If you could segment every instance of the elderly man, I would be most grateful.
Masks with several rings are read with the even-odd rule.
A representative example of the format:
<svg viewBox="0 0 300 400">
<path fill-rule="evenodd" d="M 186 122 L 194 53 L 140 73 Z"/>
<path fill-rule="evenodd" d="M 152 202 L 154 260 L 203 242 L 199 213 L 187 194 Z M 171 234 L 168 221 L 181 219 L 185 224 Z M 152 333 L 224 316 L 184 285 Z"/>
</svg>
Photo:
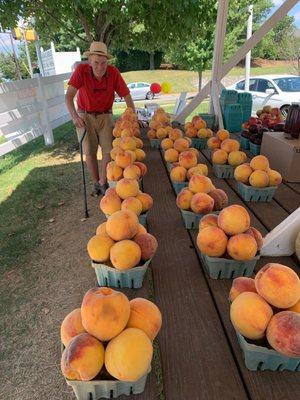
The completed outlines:
<svg viewBox="0 0 300 400">
<path fill-rule="evenodd" d="M 69 85 L 66 95 L 66 104 L 70 113 L 79 138 L 82 136 L 85 127 L 88 130 L 83 141 L 83 151 L 85 155 L 87 166 L 94 184 L 93 195 L 104 194 L 107 187 L 106 174 L 106 167 L 110 159 L 110 151 L 112 147 L 112 131 L 113 127 L 112 110 L 115 92 L 121 97 L 125 99 L 126 105 L 134 110 L 134 104 L 129 90 L 118 69 L 112 65 L 108 65 L 108 59 L 112 57 L 107 52 L 107 48 L 105 44 L 101 42 L 93 42 L 90 46 L 90 50 L 83 54 L 88 57 L 88 63 L 82 63 L 77 66 L 68 83 Z M 100 174 L 99 173 L 97 155 L 98 146 L 100 146 L 102 151 L 102 162 Z M 74 103 L 74 98 L 78 91 L 76 110 Z"/>
</svg>

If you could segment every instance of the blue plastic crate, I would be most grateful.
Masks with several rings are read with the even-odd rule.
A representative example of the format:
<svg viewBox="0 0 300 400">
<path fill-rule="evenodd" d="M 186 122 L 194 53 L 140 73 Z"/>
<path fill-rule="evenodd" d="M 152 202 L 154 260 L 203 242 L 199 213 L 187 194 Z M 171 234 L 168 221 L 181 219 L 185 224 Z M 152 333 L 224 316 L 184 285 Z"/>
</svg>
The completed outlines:
<svg viewBox="0 0 300 400">
<path fill-rule="evenodd" d="M 183 188 L 187 187 L 188 186 L 188 182 L 187 181 L 183 182 L 179 182 L 171 181 L 173 187 L 176 194 L 179 194 Z"/>
<path fill-rule="evenodd" d="M 254 156 L 259 155 L 260 153 L 261 146 L 253 143 L 250 141 L 249 140 L 250 150 L 250 154 Z"/>
<path fill-rule="evenodd" d="M 192 147 L 197 149 L 199 150 L 208 148 L 207 147 L 207 138 L 192 138 L 191 148 Z"/>
<path fill-rule="evenodd" d="M 300 358 L 293 358 L 283 355 L 272 349 L 265 347 L 249 343 L 240 333 L 236 331 L 237 338 L 240 346 L 243 352 L 246 367 L 252 371 L 262 371 L 266 370 L 277 371 L 282 371 L 286 370 L 291 371 L 300 371 Z"/>
<path fill-rule="evenodd" d="M 245 261 L 240 261 L 232 259 L 221 258 L 217 257 L 210 257 L 201 253 L 200 252 L 201 258 L 209 276 L 213 279 L 231 279 L 242 276 L 250 277 L 253 275 L 256 264 L 260 257 L 258 254 L 253 260 Z"/>
<path fill-rule="evenodd" d="M 245 150 L 249 150 L 250 146 L 250 142 L 249 139 L 246 138 L 241 136 L 240 139 L 241 148 Z"/>
<path fill-rule="evenodd" d="M 139 218 L 139 223 L 145 227 L 146 227 L 147 223 L 147 219 L 148 211 L 147 212 L 139 215 L 138 220 Z"/>
<path fill-rule="evenodd" d="M 213 166 L 213 170 L 216 177 L 224 179 L 234 178 L 234 167 L 230 165 L 220 165 L 214 164 Z"/>
<path fill-rule="evenodd" d="M 126 270 L 119 270 L 111 266 L 104 264 L 100 263 L 92 262 L 92 266 L 95 270 L 97 281 L 99 286 L 107 286 L 125 288 L 141 288 L 143 281 L 145 275 L 148 267 L 152 259 L 146 261 L 143 265 L 139 266 Z"/>
<path fill-rule="evenodd" d="M 153 148 L 159 149 L 160 147 L 161 139 L 150 139 L 150 143 L 152 149 Z"/>
<path fill-rule="evenodd" d="M 242 182 L 238 182 L 238 191 L 241 196 L 245 201 L 252 202 L 270 202 L 272 199 L 276 191 L 277 187 L 277 186 L 268 187 L 264 188 L 257 188 L 250 186 L 246 185 Z"/>
<path fill-rule="evenodd" d="M 104 379 L 104 380 L 96 378 L 90 381 L 86 381 L 70 380 L 66 379 L 67 384 L 72 387 L 77 400 L 89 400 L 108 399 L 117 398 L 123 395 L 130 396 L 133 394 L 139 394 L 143 392 L 145 388 L 147 377 L 151 369 L 151 367 L 147 374 L 146 374 L 138 380 L 133 382 L 129 382 L 121 381 L 114 379 L 110 380 Z"/>
</svg>

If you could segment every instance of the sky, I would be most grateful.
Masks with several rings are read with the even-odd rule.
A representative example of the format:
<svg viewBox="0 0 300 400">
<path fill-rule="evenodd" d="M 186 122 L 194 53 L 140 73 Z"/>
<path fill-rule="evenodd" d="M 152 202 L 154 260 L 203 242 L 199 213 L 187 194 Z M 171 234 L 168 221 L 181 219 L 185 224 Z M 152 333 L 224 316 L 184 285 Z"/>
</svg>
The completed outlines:
<svg viewBox="0 0 300 400">
<path fill-rule="evenodd" d="M 10 51 L 11 53 L 11 45 L 9 37 L 9 35 L 0 33 L 0 52 Z M 296 6 L 294 6 L 292 10 L 289 13 L 289 15 L 294 16 L 295 20 L 295 24 L 300 30 L 300 0 L 299 0 Z M 272 12 L 276 10 L 284 1 L 285 0 L 273 0 L 273 2 L 275 6 Z M 15 49 L 17 49 L 17 44 L 18 46 L 19 41 L 14 41 L 15 43 Z M 249 0 L 249 4 L 251 4 L 251 0 Z M 50 41 L 49 43 L 49 49 L 50 47 Z"/>
</svg>

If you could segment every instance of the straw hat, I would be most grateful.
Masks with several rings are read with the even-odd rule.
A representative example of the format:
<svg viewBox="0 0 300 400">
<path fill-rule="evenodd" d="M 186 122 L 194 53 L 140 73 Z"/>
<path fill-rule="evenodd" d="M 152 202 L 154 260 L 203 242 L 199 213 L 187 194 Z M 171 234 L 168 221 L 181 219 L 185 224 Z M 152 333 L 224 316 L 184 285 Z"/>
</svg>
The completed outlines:
<svg viewBox="0 0 300 400">
<path fill-rule="evenodd" d="M 83 53 L 83 55 L 87 57 L 93 54 L 107 57 L 108 59 L 112 58 L 112 55 L 108 53 L 107 52 L 107 46 L 102 42 L 92 42 L 90 46 L 90 50 Z"/>
</svg>

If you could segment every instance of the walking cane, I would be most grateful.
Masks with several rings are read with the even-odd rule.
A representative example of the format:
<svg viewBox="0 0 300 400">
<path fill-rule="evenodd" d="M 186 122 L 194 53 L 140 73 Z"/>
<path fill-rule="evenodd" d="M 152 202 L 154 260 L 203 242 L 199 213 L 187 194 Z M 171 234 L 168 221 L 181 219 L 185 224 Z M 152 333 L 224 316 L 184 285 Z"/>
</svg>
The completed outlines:
<svg viewBox="0 0 300 400">
<path fill-rule="evenodd" d="M 87 131 L 85 127 L 84 130 L 84 132 L 79 142 L 80 149 L 81 165 L 82 174 L 83 182 L 84 201 L 84 204 L 85 218 L 89 218 L 89 215 L 87 205 L 87 201 L 86 184 L 85 175 L 83 158 L 83 154 L 82 143 Z"/>
</svg>

